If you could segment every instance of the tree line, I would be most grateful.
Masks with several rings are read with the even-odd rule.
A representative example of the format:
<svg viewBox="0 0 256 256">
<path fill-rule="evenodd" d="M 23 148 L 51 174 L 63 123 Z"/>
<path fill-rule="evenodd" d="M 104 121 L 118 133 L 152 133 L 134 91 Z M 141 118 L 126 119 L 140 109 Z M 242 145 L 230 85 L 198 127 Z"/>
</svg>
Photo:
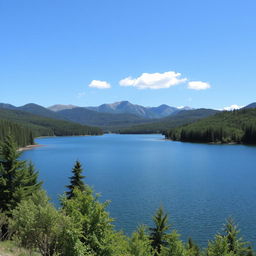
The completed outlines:
<svg viewBox="0 0 256 256">
<path fill-rule="evenodd" d="M 99 135 L 104 134 L 100 128 L 87 126 L 63 120 L 54 119 L 35 115 L 23 111 L 4 109 L 0 109 L 0 143 L 9 133 L 13 135 L 18 146 L 22 147 L 28 145 L 34 144 L 34 138 L 41 136 L 63 136 L 86 135 Z"/>
<path fill-rule="evenodd" d="M 4 140 L 4 138 L 6 138 L 8 134 L 12 134 L 18 146 L 22 147 L 27 145 L 31 145 L 34 144 L 34 135 L 32 129 L 30 129 L 27 127 L 13 122 L 4 120 L 0 120 L 0 142 Z"/>
<path fill-rule="evenodd" d="M 218 143 L 235 143 L 252 144 L 256 144 L 256 109 L 243 109 L 241 110 L 236 110 L 229 112 L 225 111 L 215 115 L 201 120 L 191 124 L 172 129 L 164 133 L 167 139 L 182 141 L 193 142 Z"/>
<path fill-rule="evenodd" d="M 186 243 L 181 240 L 177 231 L 173 230 L 169 224 L 167 215 L 162 208 L 158 209 L 153 217 L 153 223 L 152 227 L 141 226 L 129 237 L 115 230 L 112 219 L 106 210 L 107 202 L 101 203 L 91 187 L 84 183 L 83 169 L 81 163 L 77 160 L 73 168 L 70 182 L 67 186 L 67 192 L 60 197 L 61 207 L 57 210 L 50 201 L 46 193 L 42 188 L 42 184 L 38 179 L 38 174 L 31 163 L 19 159 L 19 153 L 12 137 L 7 135 L 0 149 L 0 239 L 13 239 L 18 245 L 27 249 L 31 255 L 35 253 L 45 256 L 52 256 L 56 255 L 67 256 L 161 256 L 253 256 L 254 253 L 249 243 L 244 241 L 239 235 L 239 231 L 232 219 L 228 219 L 223 232 L 216 235 L 208 244 L 207 248 L 202 249 L 190 238 Z"/>
</svg>

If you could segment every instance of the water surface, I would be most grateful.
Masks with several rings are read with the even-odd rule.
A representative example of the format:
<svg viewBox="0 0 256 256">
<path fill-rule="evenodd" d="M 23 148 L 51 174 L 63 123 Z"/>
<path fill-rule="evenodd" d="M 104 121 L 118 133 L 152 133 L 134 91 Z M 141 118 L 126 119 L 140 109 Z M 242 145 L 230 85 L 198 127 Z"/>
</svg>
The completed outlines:
<svg viewBox="0 0 256 256">
<path fill-rule="evenodd" d="M 172 226 L 180 232 L 184 240 L 191 237 L 201 245 L 205 246 L 217 231 L 220 231 L 225 220 L 229 216 L 233 216 L 242 230 L 243 236 L 252 241 L 256 241 L 256 205 L 255 201 L 256 195 L 256 169 L 255 165 L 256 147 L 237 145 L 217 145 L 199 144 L 165 141 L 161 135 L 104 135 L 104 136 L 70 137 L 40 138 L 35 141 L 45 146 L 24 152 L 21 158 L 31 160 L 40 172 L 40 177 L 44 182 L 44 187 L 55 203 L 57 203 L 58 195 L 64 192 L 74 163 L 77 159 L 82 162 L 86 179 L 86 183 L 94 187 L 95 191 L 102 194 L 101 200 L 112 200 L 108 209 L 115 222 L 117 229 L 122 229 L 129 234 L 136 229 L 137 225 L 142 223 L 151 225 L 151 218 L 157 208 L 162 205 L 169 214 Z"/>
</svg>

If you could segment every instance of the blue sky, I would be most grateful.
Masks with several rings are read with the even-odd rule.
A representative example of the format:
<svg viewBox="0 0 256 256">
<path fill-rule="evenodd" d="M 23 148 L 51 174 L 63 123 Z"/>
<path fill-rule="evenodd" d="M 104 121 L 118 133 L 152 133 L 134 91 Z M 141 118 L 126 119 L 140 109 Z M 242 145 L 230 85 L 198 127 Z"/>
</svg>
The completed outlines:
<svg viewBox="0 0 256 256">
<path fill-rule="evenodd" d="M 235 104 L 241 106 L 256 101 L 256 14 L 256 1 L 184 0 L 145 0 L 80 0 L 46 0 L 42 1 L 28 0 L 0 0 L 0 88 L 1 94 L 0 101 L 17 105 L 32 102 L 47 106 L 59 103 L 86 106 L 125 100 L 147 106 L 156 106 L 164 103 L 173 106 L 182 106 L 221 108 Z"/>
</svg>

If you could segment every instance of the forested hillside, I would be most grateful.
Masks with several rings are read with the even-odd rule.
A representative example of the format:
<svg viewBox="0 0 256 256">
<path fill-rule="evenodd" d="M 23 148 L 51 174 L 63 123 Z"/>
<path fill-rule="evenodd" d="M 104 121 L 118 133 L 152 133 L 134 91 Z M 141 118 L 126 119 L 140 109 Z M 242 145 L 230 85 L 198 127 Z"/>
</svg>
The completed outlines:
<svg viewBox="0 0 256 256">
<path fill-rule="evenodd" d="M 160 133 L 174 127 L 192 122 L 216 113 L 216 110 L 208 109 L 198 109 L 192 110 L 191 108 L 187 107 L 180 109 L 168 106 L 163 104 L 158 107 L 145 107 L 132 104 L 127 101 L 123 101 L 112 104 L 104 104 L 98 107 L 79 107 L 71 105 L 58 105 L 48 108 L 32 103 L 24 105 L 25 106 L 16 107 L 10 104 L 0 103 L 0 109 L 7 109 L 15 111 L 23 111 L 37 116 L 73 122 L 83 125 L 94 126 L 102 128 L 105 132 L 130 133 Z"/>
<path fill-rule="evenodd" d="M 235 143 L 256 144 L 256 109 L 242 109 L 240 110 L 235 110 L 231 112 L 223 112 L 188 125 L 183 126 L 170 130 L 165 134 L 168 139 L 184 141 L 197 142 L 230 143 Z"/>
<path fill-rule="evenodd" d="M 21 146 L 31 144 L 32 138 L 40 136 L 60 136 L 83 135 L 98 135 L 103 133 L 100 128 L 86 126 L 71 122 L 62 120 L 58 120 L 35 115 L 25 112 L 18 110 L 0 109 L 0 124 L 1 134 L 0 141 L 9 131 L 15 136 L 17 143 Z"/>
<path fill-rule="evenodd" d="M 74 108 L 72 109 L 68 109 L 60 111 L 57 112 L 59 116 L 68 120 L 82 124 L 97 126 L 101 127 L 107 131 L 111 130 L 111 131 L 115 128 L 126 127 L 139 123 L 144 123 L 149 122 L 150 119 L 146 119 L 135 115 L 126 113 L 120 114 L 104 113 L 98 112 L 84 108 Z"/>
<path fill-rule="evenodd" d="M 156 133 L 162 133 L 169 129 L 186 124 L 190 123 L 215 114 L 219 112 L 217 110 L 207 109 L 197 109 L 195 110 L 185 110 L 181 111 L 175 115 L 171 115 L 171 116 L 164 118 L 156 120 L 158 121 L 147 123 L 148 124 L 135 125 L 130 127 L 117 130 L 115 131 L 117 132 L 125 134 L 135 134 Z"/>
<path fill-rule="evenodd" d="M 34 144 L 34 139 L 33 130 L 28 128 L 29 127 L 21 125 L 13 122 L 4 120 L 0 120 L 0 142 L 3 141 L 8 134 L 12 134 L 18 146 L 22 147 L 28 145 L 30 145 Z"/>
</svg>

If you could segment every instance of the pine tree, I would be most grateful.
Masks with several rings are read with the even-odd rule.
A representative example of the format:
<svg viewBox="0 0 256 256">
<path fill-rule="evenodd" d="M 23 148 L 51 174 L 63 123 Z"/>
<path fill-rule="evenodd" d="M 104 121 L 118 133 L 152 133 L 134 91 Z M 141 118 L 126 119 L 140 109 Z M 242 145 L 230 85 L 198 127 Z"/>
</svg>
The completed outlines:
<svg viewBox="0 0 256 256">
<path fill-rule="evenodd" d="M 196 243 L 190 238 L 188 240 L 188 247 L 189 255 L 192 256 L 199 256 L 200 254 L 200 250 Z"/>
<path fill-rule="evenodd" d="M 3 143 L 0 148 L 0 210 L 8 215 L 9 215 L 11 210 L 15 208 L 20 201 L 28 196 L 32 195 L 34 191 L 36 191 L 40 188 L 41 184 L 37 182 L 38 174 L 31 165 L 27 166 L 26 161 L 19 160 L 20 154 L 22 154 L 17 151 L 17 147 L 11 135 L 8 135 L 5 139 Z"/>
<path fill-rule="evenodd" d="M 74 195 L 74 189 L 77 188 L 82 191 L 86 190 L 85 189 L 85 185 L 83 181 L 84 178 L 86 177 L 82 175 L 82 173 L 83 171 L 81 163 L 78 161 L 77 160 L 72 170 L 73 176 L 70 177 L 70 185 L 69 185 L 66 187 L 70 190 L 67 192 L 66 191 L 67 196 L 69 199 L 73 197 Z"/>
<path fill-rule="evenodd" d="M 228 218 L 225 227 L 225 236 L 227 240 L 229 253 L 230 252 L 232 252 L 237 255 L 245 255 L 250 252 L 248 245 L 248 243 L 243 241 L 241 237 L 239 237 L 240 230 L 238 228 L 235 224 L 233 219 L 232 218 Z"/>
<path fill-rule="evenodd" d="M 37 180 L 38 176 L 38 173 L 34 171 L 33 165 L 27 165 L 25 161 L 19 160 L 20 154 L 22 154 L 17 151 L 17 147 L 13 140 L 12 136 L 8 135 L 5 139 L 3 144 L 0 147 L 0 212 L 4 213 L 8 217 L 12 217 L 12 211 L 22 200 L 27 198 L 40 189 L 41 185 Z M 2 235 L 6 238 L 8 233 L 8 223 L 2 225 L 1 230 Z"/>
<path fill-rule="evenodd" d="M 169 224 L 168 226 L 168 218 L 167 214 L 165 214 L 162 207 L 160 207 L 157 211 L 153 219 L 155 226 L 156 227 L 150 228 L 150 235 L 151 245 L 154 251 L 155 249 L 159 254 L 161 251 L 161 246 L 166 246 L 167 244 L 166 240 L 167 236 L 166 231 L 169 230 L 170 226 Z"/>
</svg>

